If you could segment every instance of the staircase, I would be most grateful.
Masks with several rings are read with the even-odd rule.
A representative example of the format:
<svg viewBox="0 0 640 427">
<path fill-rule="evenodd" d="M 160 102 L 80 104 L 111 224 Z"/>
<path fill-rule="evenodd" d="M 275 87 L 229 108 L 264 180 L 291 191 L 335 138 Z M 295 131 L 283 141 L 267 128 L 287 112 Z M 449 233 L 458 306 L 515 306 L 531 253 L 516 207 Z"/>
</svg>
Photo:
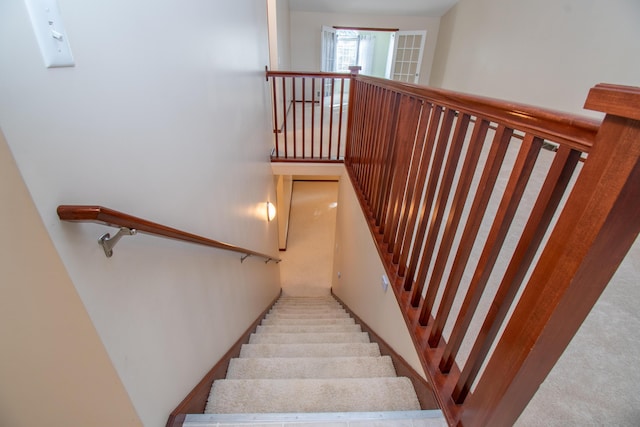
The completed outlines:
<svg viewBox="0 0 640 427">
<path fill-rule="evenodd" d="M 278 425 L 297 424 L 344 426 L 353 425 L 394 425 L 446 426 L 440 411 L 422 411 L 411 381 L 404 377 L 397 377 L 390 356 L 381 356 L 379 348 L 333 297 L 292 297 L 282 296 L 242 348 L 239 358 L 231 360 L 225 379 L 214 382 L 204 415 L 188 415 L 183 426 L 268 424 Z"/>
</svg>

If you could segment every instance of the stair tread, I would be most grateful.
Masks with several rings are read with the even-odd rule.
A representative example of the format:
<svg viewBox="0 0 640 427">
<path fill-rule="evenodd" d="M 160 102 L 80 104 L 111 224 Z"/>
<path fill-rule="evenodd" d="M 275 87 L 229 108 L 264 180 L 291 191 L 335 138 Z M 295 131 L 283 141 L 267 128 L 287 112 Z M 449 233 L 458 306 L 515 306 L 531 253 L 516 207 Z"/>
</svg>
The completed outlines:
<svg viewBox="0 0 640 427">
<path fill-rule="evenodd" d="M 239 358 L 231 360 L 227 373 L 227 379 L 273 379 L 278 378 L 282 379 L 289 378 L 353 378 L 376 377 L 394 377 L 396 373 L 390 356 L 381 356 L 379 357 L 336 357 L 332 358 L 326 357 L 284 358 Z"/>
<path fill-rule="evenodd" d="M 355 324 L 355 320 L 352 318 L 326 318 L 322 319 L 300 318 L 264 318 L 261 323 L 263 325 L 319 325 L 342 324 Z"/>
<path fill-rule="evenodd" d="M 301 314 L 307 316 L 312 316 L 318 314 L 331 314 L 335 313 L 346 314 L 348 315 L 346 311 L 342 309 L 334 308 L 295 308 L 283 308 L 271 309 L 268 314 Z"/>
<path fill-rule="evenodd" d="M 282 324 L 284 325 L 259 325 L 257 328 L 256 333 L 309 333 L 332 332 L 361 332 L 362 330 L 360 325 L 356 324 L 349 324 L 311 325 Z"/>
<path fill-rule="evenodd" d="M 407 411 L 420 412 L 420 405 L 410 379 L 397 376 L 390 356 L 381 356 L 378 344 L 370 342 L 369 336 L 332 296 L 312 298 L 281 297 L 241 349 L 239 357 L 230 361 L 225 380 L 216 380 L 213 384 L 205 412 L 229 414 L 237 420 L 239 414 L 250 414 L 240 422 L 231 422 L 225 425 L 259 425 L 250 419 L 258 413 L 288 414 L 309 413 L 340 414 L 344 413 L 375 414 L 388 413 L 383 411 Z M 338 424 L 342 426 L 379 424 L 381 419 L 374 415 Z M 261 424 L 276 422 L 285 425 L 279 417 Z M 309 425 L 325 425 L 320 420 Z M 411 418 L 402 418 L 414 425 Z M 436 425 L 443 420 L 436 417 Z"/>
<path fill-rule="evenodd" d="M 368 333 L 364 332 L 349 333 L 339 332 L 322 332 L 318 333 L 259 333 L 251 334 L 249 344 L 267 344 L 271 343 L 275 344 L 316 343 L 368 343 L 370 342 Z"/>
<path fill-rule="evenodd" d="M 310 318 L 314 319 L 337 318 L 350 318 L 349 314 L 345 312 L 328 312 L 306 313 L 280 313 L 276 312 L 274 313 L 270 313 L 265 316 L 265 319 L 279 318 L 300 319 L 305 319 Z"/>
<path fill-rule="evenodd" d="M 219 380 L 214 383 L 205 413 L 295 412 L 386 411 L 419 410 L 420 406 L 409 379 L 402 377 L 386 378 L 313 379 L 291 379 Z"/>
<path fill-rule="evenodd" d="M 368 426 L 374 425 L 378 427 L 418 426 L 423 427 L 448 427 L 447 422 L 440 410 L 413 410 L 409 411 L 346 412 L 298 413 L 258 413 L 236 414 L 190 414 L 185 417 L 184 427 L 202 427 L 206 426 L 219 427 L 227 427 L 247 425 L 254 425 L 263 427 L 267 425 L 274 426 L 314 427 L 331 425 L 335 427 Z"/>
<path fill-rule="evenodd" d="M 380 356 L 380 350 L 377 344 L 373 343 L 346 343 L 324 344 L 311 343 L 307 344 L 244 344 L 241 348 L 240 357 L 337 357 L 360 356 Z"/>
</svg>

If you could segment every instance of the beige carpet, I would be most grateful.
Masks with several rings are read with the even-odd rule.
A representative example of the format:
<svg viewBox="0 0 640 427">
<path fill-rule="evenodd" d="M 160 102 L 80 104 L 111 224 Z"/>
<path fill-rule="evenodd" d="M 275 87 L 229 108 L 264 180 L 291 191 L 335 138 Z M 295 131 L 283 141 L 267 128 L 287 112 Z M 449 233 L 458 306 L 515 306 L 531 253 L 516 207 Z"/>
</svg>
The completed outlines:
<svg viewBox="0 0 640 427">
<path fill-rule="evenodd" d="M 239 414 L 246 413 L 345 412 L 396 411 L 413 411 L 421 409 L 410 379 L 397 377 L 390 358 L 381 356 L 378 345 L 370 342 L 368 334 L 363 331 L 333 297 L 284 297 L 279 300 L 241 351 L 240 358 L 232 360 L 225 379 L 216 381 L 212 388 L 205 413 Z"/>
<path fill-rule="evenodd" d="M 284 295 L 299 296 L 326 296 L 330 294 L 336 214 L 338 186 L 338 182 L 310 181 L 294 181 L 288 238 L 287 241 L 287 250 L 281 253 L 282 262 L 280 263 L 281 283 Z"/>
</svg>

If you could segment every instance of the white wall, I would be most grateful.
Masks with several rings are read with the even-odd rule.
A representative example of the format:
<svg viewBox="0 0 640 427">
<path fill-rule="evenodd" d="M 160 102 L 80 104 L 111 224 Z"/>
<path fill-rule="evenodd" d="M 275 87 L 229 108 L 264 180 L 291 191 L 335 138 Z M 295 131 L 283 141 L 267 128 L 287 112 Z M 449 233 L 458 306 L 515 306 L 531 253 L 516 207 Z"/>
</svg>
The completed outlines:
<svg viewBox="0 0 640 427">
<path fill-rule="evenodd" d="M 51 241 L 31 199 L 0 130 L 0 269 L 0 340 L 3 344 L 0 354 L 0 426 L 64 426 L 81 425 L 104 426 L 137 426 L 141 423 L 96 331 Z"/>
<path fill-rule="evenodd" d="M 439 87 L 528 103 L 581 114 L 588 91 L 593 85 L 603 82 L 638 86 L 640 81 L 640 3 L 636 0 L 541 0 L 537 1 L 489 0 L 462 0 L 442 18 L 431 84 Z"/>
<path fill-rule="evenodd" d="M 348 174 L 341 175 L 339 189 L 332 287 L 333 292 L 348 306 L 421 375 L 426 378 L 393 291 L 390 286 L 385 293 L 382 287 L 382 276 L 385 271 Z"/>
<path fill-rule="evenodd" d="M 289 13 L 289 0 L 267 0 L 267 4 L 269 21 L 269 35 L 270 57 L 270 70 L 290 70 L 290 35 L 289 24 L 290 20 Z"/>
<path fill-rule="evenodd" d="M 149 426 L 163 425 L 171 411 L 279 292 L 279 267 L 250 259 L 241 265 L 238 255 L 142 235 L 124 238 L 115 249 L 114 258 L 106 259 L 95 240 L 109 228 L 91 224 L 60 223 L 54 211 L 59 204 L 100 204 L 164 224 L 259 251 L 277 254 L 277 226 L 264 218 L 264 202 L 276 196 L 268 159 L 271 142 L 268 86 L 264 78 L 264 66 L 268 64 L 266 3 L 249 0 L 226 2 L 197 1 L 177 2 L 137 1 L 81 2 L 58 0 L 77 66 L 73 68 L 45 69 L 23 1 L 0 2 L 0 124 L 29 191 L 56 248 L 142 422 Z"/>
<path fill-rule="evenodd" d="M 411 16 L 371 15 L 362 14 L 357 15 L 291 11 L 291 60 L 293 71 L 319 71 L 321 55 L 321 29 L 323 25 L 330 26 L 345 26 L 369 28 L 397 28 L 401 30 L 426 30 L 427 34 L 419 83 L 426 85 L 429 81 L 433 57 L 435 50 L 440 19 L 440 17 Z"/>
<path fill-rule="evenodd" d="M 291 67 L 291 51 L 290 28 L 290 23 L 289 0 L 277 0 L 277 11 L 278 21 L 277 25 L 278 31 L 278 69 L 283 70 L 289 70 Z"/>
</svg>

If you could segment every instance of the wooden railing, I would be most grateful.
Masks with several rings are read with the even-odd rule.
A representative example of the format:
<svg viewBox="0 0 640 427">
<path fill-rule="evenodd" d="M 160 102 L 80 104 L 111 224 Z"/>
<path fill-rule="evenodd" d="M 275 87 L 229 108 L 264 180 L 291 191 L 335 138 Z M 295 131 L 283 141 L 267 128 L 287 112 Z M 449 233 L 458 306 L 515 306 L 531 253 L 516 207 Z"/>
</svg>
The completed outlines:
<svg viewBox="0 0 640 427">
<path fill-rule="evenodd" d="M 599 84 L 590 91 L 585 107 L 608 114 L 602 122 L 522 105 L 361 76 L 352 79 L 350 106 L 351 112 L 345 163 L 424 367 L 450 425 L 479 426 L 506 426 L 514 423 L 579 328 L 640 231 L 640 89 Z"/>
<path fill-rule="evenodd" d="M 56 209 L 60 220 L 74 222 L 90 222 L 144 233 L 157 236 L 210 247 L 242 254 L 241 260 L 251 257 L 261 258 L 266 262 L 281 262 L 280 258 L 204 237 L 156 223 L 107 208 L 99 206 L 73 205 L 61 205 Z"/>
<path fill-rule="evenodd" d="M 343 161 L 346 138 L 350 74 L 328 73 L 314 73 L 267 71 L 266 78 L 271 81 L 273 112 L 274 149 L 272 155 L 272 161 L 326 161 L 334 162 Z"/>
</svg>

